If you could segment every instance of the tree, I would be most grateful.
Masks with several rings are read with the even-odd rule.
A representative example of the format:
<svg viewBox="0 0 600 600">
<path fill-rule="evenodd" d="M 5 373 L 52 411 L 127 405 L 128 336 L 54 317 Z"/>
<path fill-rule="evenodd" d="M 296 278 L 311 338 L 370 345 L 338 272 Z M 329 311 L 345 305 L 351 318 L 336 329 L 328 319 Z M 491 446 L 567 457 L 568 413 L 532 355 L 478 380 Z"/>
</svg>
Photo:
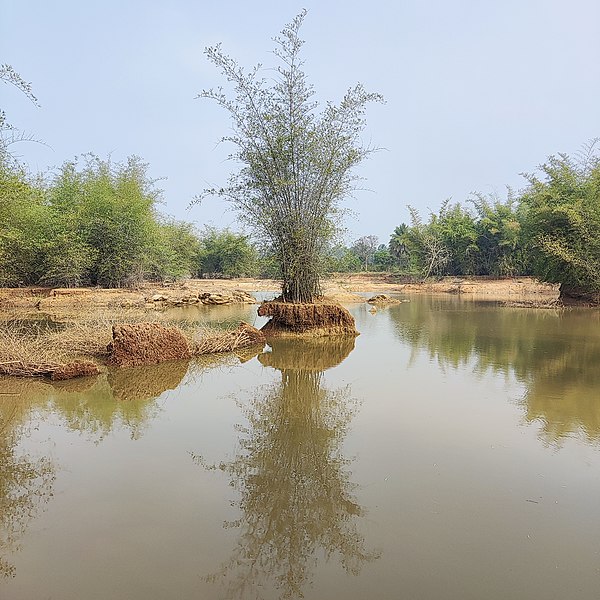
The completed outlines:
<svg viewBox="0 0 600 600">
<path fill-rule="evenodd" d="M 48 240 L 51 220 L 48 208 L 45 203 L 43 189 L 34 182 L 30 181 L 24 169 L 15 163 L 0 163 L 0 286 L 18 286 L 36 284 L 44 269 L 44 258 Z"/>
<path fill-rule="evenodd" d="M 438 214 L 431 216 L 430 226 L 438 231 L 448 252 L 448 260 L 444 270 L 450 275 L 473 275 L 476 271 L 476 266 L 479 249 L 477 245 L 478 234 L 474 217 L 469 211 L 458 203 L 452 204 L 447 200 L 442 205 Z"/>
<path fill-rule="evenodd" d="M 149 255 L 145 272 L 147 278 L 161 281 L 178 279 L 197 275 L 201 251 L 201 243 L 194 225 L 190 223 L 162 217 L 158 217 L 151 233 L 152 242 L 149 249 Z"/>
<path fill-rule="evenodd" d="M 364 267 L 364 271 L 368 271 L 369 262 L 371 261 L 378 247 L 378 236 L 370 235 L 368 236 L 364 236 L 355 241 L 352 247 L 352 249 L 360 259 Z"/>
<path fill-rule="evenodd" d="M 533 267 L 535 274 L 544 280 L 561 284 L 561 294 L 567 295 L 589 292 L 598 293 L 600 289 L 600 157 L 594 140 L 584 148 L 584 152 L 574 159 L 564 154 L 550 157 L 540 168 L 544 178 L 528 174 L 529 186 L 521 198 L 526 210 L 524 227 L 526 238 L 533 256 Z"/>
<path fill-rule="evenodd" d="M 201 239 L 201 249 L 199 255 L 199 274 L 204 275 L 229 278 L 255 275 L 257 267 L 257 253 L 255 249 L 250 243 L 247 236 L 234 233 L 226 229 L 222 231 L 208 227 Z"/>
<path fill-rule="evenodd" d="M 85 270 L 78 279 L 95 285 L 114 287 L 134 284 L 142 279 L 149 268 L 155 239 L 157 213 L 155 209 L 161 192 L 155 188 L 155 181 L 148 177 L 146 164 L 137 157 L 130 157 L 124 164 L 114 163 L 89 154 L 84 156 L 85 162 L 80 170 L 76 162 L 64 163 L 49 191 L 49 202 L 53 214 L 73 248 L 78 248 L 91 259 L 80 263 Z M 53 283 L 60 283 L 63 276 L 58 271 Z M 64 283 L 68 284 L 73 274 L 67 271 Z"/>
<path fill-rule="evenodd" d="M 0 109 L 0 161 L 3 165 L 10 164 L 16 165 L 17 160 L 10 150 L 10 146 L 15 143 L 21 141 L 33 141 L 33 137 L 20 131 L 8 122 L 4 111 Z M 33 93 L 31 84 L 25 81 L 11 65 L 5 64 L 0 64 L 0 81 L 15 87 L 27 97 L 34 105 L 39 106 L 37 98 Z"/>
<path fill-rule="evenodd" d="M 471 200 L 477 213 L 478 219 L 476 225 L 478 234 L 477 245 L 479 249 L 477 263 L 477 275 L 510 276 L 529 273 L 523 241 L 522 228 L 521 222 L 523 217 L 521 208 L 509 189 L 509 195 L 505 203 L 493 197 L 488 198 L 480 194 L 475 194 Z"/>
<path fill-rule="evenodd" d="M 338 244 L 331 247 L 327 253 L 326 262 L 326 271 L 330 273 L 337 272 L 357 272 L 361 270 L 361 260 L 356 253 L 352 249 L 340 244 Z"/>
<path fill-rule="evenodd" d="M 219 89 L 204 90 L 198 97 L 211 99 L 228 112 L 233 122 L 233 134 L 224 138 L 236 147 L 231 157 L 242 165 L 240 170 L 231 176 L 226 187 L 206 190 L 203 195 L 215 195 L 228 201 L 262 241 L 270 245 L 281 267 L 283 300 L 287 302 L 311 302 L 320 292 L 320 275 L 321 257 L 336 230 L 336 218 L 339 214 L 341 201 L 354 189 L 357 178 L 352 170 L 374 150 L 361 144 L 359 136 L 365 125 L 364 112 L 368 102 L 382 100 L 381 95 L 369 93 L 359 84 L 347 91 L 339 106 L 329 102 L 321 112 L 317 112 L 318 103 L 313 100 L 314 92 L 302 69 L 300 28 L 306 14 L 304 10 L 274 39 L 277 45 L 274 52 L 282 63 L 275 69 L 275 81 L 259 78 L 261 64 L 247 72 L 217 46 L 206 50 L 207 58 L 215 64 L 234 89 L 232 98 Z"/>
<path fill-rule="evenodd" d="M 392 269 L 393 265 L 393 258 L 388 248 L 385 244 L 380 244 L 377 248 L 373 255 L 372 260 L 372 266 L 373 270 L 378 271 L 388 271 Z"/>
<path fill-rule="evenodd" d="M 442 235 L 442 231 L 437 225 L 437 217 L 433 213 L 428 224 L 423 223 L 417 210 L 410 206 L 408 207 L 411 217 L 411 226 L 407 232 L 407 246 L 415 267 L 425 279 L 432 275 L 444 275 L 444 270 L 450 259 L 450 253 Z"/>
<path fill-rule="evenodd" d="M 396 227 L 390 238 L 388 245 L 389 252 L 392 258 L 392 259 L 401 270 L 407 270 L 409 263 L 409 256 L 407 246 L 407 234 L 409 227 L 404 222 L 401 225 Z"/>
</svg>

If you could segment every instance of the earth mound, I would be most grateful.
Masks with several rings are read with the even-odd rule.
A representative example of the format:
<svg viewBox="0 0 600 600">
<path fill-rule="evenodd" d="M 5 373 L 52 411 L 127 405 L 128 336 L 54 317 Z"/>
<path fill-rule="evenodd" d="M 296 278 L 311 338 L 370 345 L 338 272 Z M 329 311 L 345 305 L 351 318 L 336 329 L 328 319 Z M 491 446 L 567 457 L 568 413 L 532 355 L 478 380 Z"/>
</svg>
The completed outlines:
<svg viewBox="0 0 600 600">
<path fill-rule="evenodd" d="M 261 304 L 258 310 L 258 316 L 271 316 L 268 323 L 263 326 L 261 330 L 266 336 L 283 335 L 307 335 L 315 337 L 321 337 L 333 335 L 349 335 L 354 336 L 358 335 L 354 319 L 347 309 L 332 301 L 324 300 L 312 303 L 287 303 L 276 299 Z"/>
<path fill-rule="evenodd" d="M 117 366 L 132 366 L 158 364 L 167 361 L 191 358 L 191 351 L 187 339 L 179 329 L 172 327 L 165 327 L 156 323 L 141 322 L 143 323 L 112 325 L 113 340 L 108 346 L 109 355 L 108 363 Z"/>
<path fill-rule="evenodd" d="M 565 286 L 563 283 L 560 287 L 559 300 L 566 306 L 589 306 L 593 307 L 600 306 L 600 291 L 586 290 L 581 288 Z"/>
</svg>

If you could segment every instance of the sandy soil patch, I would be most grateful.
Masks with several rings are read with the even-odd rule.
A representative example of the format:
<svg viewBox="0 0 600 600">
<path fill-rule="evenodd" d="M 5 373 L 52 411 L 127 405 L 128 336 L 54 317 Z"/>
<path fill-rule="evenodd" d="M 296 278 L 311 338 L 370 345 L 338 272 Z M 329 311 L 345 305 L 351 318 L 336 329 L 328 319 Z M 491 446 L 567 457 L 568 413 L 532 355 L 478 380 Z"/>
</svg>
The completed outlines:
<svg viewBox="0 0 600 600">
<path fill-rule="evenodd" d="M 14 309 L 37 310 L 47 313 L 54 314 L 67 310 L 79 311 L 102 308 L 133 308 L 149 310 L 171 306 L 188 306 L 198 304 L 228 304 L 254 302 L 252 292 L 270 292 L 277 293 L 280 289 L 280 282 L 276 280 L 247 278 L 227 280 L 195 279 L 162 286 L 146 284 L 135 290 L 86 288 L 59 289 L 34 288 L 0 289 L 0 311 L 10 311 Z M 323 295 L 342 303 L 364 302 L 367 298 L 358 294 L 459 294 L 464 298 L 496 300 L 535 300 L 550 301 L 558 299 L 558 285 L 540 283 L 535 278 L 525 277 L 499 279 L 450 277 L 423 283 L 407 283 L 385 273 L 362 273 L 358 274 L 339 274 L 328 277 L 323 282 Z"/>
</svg>

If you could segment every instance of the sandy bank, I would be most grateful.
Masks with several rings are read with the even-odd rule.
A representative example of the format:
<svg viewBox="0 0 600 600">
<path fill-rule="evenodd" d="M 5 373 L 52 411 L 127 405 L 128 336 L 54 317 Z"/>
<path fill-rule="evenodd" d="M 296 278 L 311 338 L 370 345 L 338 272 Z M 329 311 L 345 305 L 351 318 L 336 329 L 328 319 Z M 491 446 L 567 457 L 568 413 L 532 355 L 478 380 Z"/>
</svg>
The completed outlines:
<svg viewBox="0 0 600 600">
<path fill-rule="evenodd" d="M 135 290 L 86 288 L 32 288 L 0 289 L 0 310 L 9 311 L 13 309 L 34 309 L 49 313 L 56 313 L 62 310 L 85 310 L 94 308 L 135 308 L 152 310 L 172 306 L 211 305 L 255 302 L 251 292 L 278 292 L 281 283 L 277 280 L 248 278 L 227 280 L 195 279 L 162 286 L 146 284 Z M 323 281 L 323 290 L 325 295 L 341 303 L 365 302 L 365 298 L 359 293 L 388 294 L 460 294 L 464 298 L 513 301 L 518 300 L 552 301 L 558 299 L 558 286 L 539 282 L 533 278 L 525 277 L 500 279 L 447 277 L 439 280 L 422 283 L 406 283 L 386 273 L 335 274 Z"/>
</svg>

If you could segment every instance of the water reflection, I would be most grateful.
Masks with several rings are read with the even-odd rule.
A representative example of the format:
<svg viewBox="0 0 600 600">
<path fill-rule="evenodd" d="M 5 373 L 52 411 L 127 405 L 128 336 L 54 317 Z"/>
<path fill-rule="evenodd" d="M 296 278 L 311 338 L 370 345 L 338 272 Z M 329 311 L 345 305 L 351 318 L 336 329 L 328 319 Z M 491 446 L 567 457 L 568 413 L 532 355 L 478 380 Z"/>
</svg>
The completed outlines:
<svg viewBox="0 0 600 600">
<path fill-rule="evenodd" d="M 319 558 L 329 559 L 335 556 L 347 572 L 357 575 L 364 563 L 377 559 L 377 553 L 367 550 L 357 525 L 365 510 L 357 503 L 349 469 L 350 461 L 342 455 L 341 446 L 356 408 L 348 387 L 328 391 L 323 384 L 323 372 L 341 362 L 354 349 L 354 338 L 315 341 L 273 340 L 271 351 L 259 355 L 260 363 L 281 371 L 281 381 L 271 386 L 258 388 L 250 403 L 242 409 L 249 424 L 240 430 L 240 451 L 234 459 L 209 468 L 218 469 L 227 474 L 231 484 L 240 494 L 238 505 L 243 516 L 225 526 L 241 529 L 238 543 L 229 560 L 206 579 L 223 582 L 227 597 L 251 598 L 260 596 L 272 585 L 283 598 L 302 597 L 302 588 L 312 581 L 312 573 Z M 207 466 L 199 456 L 197 462 Z"/>
<path fill-rule="evenodd" d="M 86 434 L 98 442 L 116 428 L 123 427 L 133 440 L 139 438 L 147 424 L 159 412 L 156 400 L 164 391 L 177 388 L 188 369 L 188 362 L 184 361 L 144 368 L 114 369 L 99 376 L 54 383 L 14 378 L 0 378 L 0 577 L 15 577 L 15 568 L 7 557 L 19 550 L 19 541 L 42 506 L 51 499 L 56 470 L 49 456 L 36 457 L 18 448 L 32 427 L 32 415 L 36 409 L 45 414 L 56 413 L 64 419 L 70 428 Z"/>
<path fill-rule="evenodd" d="M 51 396 L 55 410 L 65 419 L 69 427 L 92 436 L 100 441 L 117 426 L 126 429 L 132 439 L 139 439 L 148 423 L 158 414 L 159 410 L 156 400 L 165 391 L 174 389 L 180 384 L 188 369 L 188 361 L 176 361 L 147 367 L 115 368 L 96 378 L 68 381 L 54 386 Z"/>
<path fill-rule="evenodd" d="M 472 364 L 477 372 L 492 371 L 515 375 L 527 388 L 523 401 L 526 419 L 542 423 L 541 435 L 548 443 L 559 443 L 565 437 L 582 433 L 588 442 L 600 442 L 600 320 L 597 312 L 586 310 L 562 311 L 515 309 L 490 305 L 476 305 L 425 298 L 397 307 L 392 307 L 389 313 L 399 337 L 412 346 L 414 359 L 419 351 L 424 351 L 443 368 L 464 366 Z"/>
<path fill-rule="evenodd" d="M 28 393 L 31 389 L 30 382 L 1 379 L 0 384 L 0 578 L 15 577 L 15 567 L 7 557 L 19 550 L 19 542 L 31 520 L 52 495 L 55 470 L 50 459 L 46 457 L 37 457 L 18 451 L 17 447 L 22 437 L 27 435 L 29 418 L 33 403 L 28 399 Z"/>
</svg>

